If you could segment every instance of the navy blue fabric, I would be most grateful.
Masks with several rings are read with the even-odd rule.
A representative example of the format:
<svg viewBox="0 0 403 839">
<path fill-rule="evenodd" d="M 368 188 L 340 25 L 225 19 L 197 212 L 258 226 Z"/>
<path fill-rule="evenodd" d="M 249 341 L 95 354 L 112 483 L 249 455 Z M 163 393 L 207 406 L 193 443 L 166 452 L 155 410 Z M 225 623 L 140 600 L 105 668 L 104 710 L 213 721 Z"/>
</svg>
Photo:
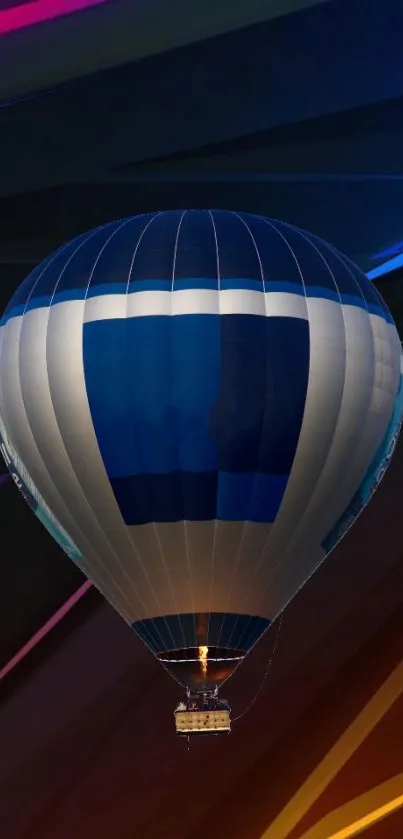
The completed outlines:
<svg viewBox="0 0 403 839">
<path fill-rule="evenodd" d="M 182 211 L 171 211 L 156 214 L 147 226 L 140 240 L 137 237 L 133 244 L 133 251 L 136 251 L 130 283 L 130 290 L 135 290 L 136 280 L 162 279 L 167 280 L 171 283 L 174 275 L 174 257 L 179 224 L 182 215 Z"/>
<path fill-rule="evenodd" d="M 225 472 L 246 472 L 257 471 L 269 475 L 288 475 L 293 461 L 303 416 L 309 370 L 309 325 L 307 321 L 296 318 L 232 315 L 221 317 L 221 383 L 219 399 L 212 416 L 212 433 L 218 443 L 220 455 L 219 468 Z"/>
<path fill-rule="evenodd" d="M 194 211 L 191 213 L 187 213 L 182 217 L 179 235 L 175 266 L 175 289 L 180 287 L 180 280 L 188 282 L 189 278 L 210 279 L 210 287 L 218 289 L 218 257 L 213 225 L 210 214 L 204 211 Z M 196 287 L 200 287 L 199 281 Z M 185 287 L 189 287 L 187 282 Z"/>
<path fill-rule="evenodd" d="M 387 321 L 393 321 L 386 304 L 376 288 L 357 267 L 346 257 L 324 241 L 314 236 L 310 236 L 312 243 L 320 253 L 331 271 L 342 301 L 354 305 L 360 305 L 363 300 L 365 307 L 371 313 L 380 314 L 384 316 Z"/>
<path fill-rule="evenodd" d="M 386 304 L 375 285 L 367 279 L 359 269 L 349 260 L 343 256 L 341 258 L 348 267 L 354 279 L 359 285 L 368 309 L 370 313 L 381 315 L 389 322 L 393 323 L 393 319 Z"/>
<path fill-rule="evenodd" d="M 38 301 L 42 301 L 42 305 L 50 305 L 55 293 L 64 293 L 65 297 L 67 291 L 72 290 L 74 295 L 73 299 L 77 296 L 84 296 L 96 258 L 113 230 L 114 225 L 110 224 L 99 228 L 72 241 L 58 251 L 54 256 L 49 259 L 44 271 L 40 275 L 29 303 L 29 308 L 34 308 Z M 77 295 L 77 290 L 82 290 L 82 295 Z"/>
<path fill-rule="evenodd" d="M 223 211 L 215 211 L 213 217 L 219 257 L 219 272 L 221 280 L 236 278 L 246 278 L 257 281 L 258 288 L 263 289 L 262 274 L 258 253 L 251 235 L 246 226 L 237 214 Z"/>
<path fill-rule="evenodd" d="M 176 471 L 203 472 L 218 469 L 217 449 L 214 439 L 207 434 L 211 412 L 218 399 L 220 386 L 220 318 L 209 316 L 185 317 L 147 317 L 104 321 L 86 324 L 84 328 L 83 351 L 87 392 L 97 437 L 108 474 L 112 477 L 146 474 L 162 474 Z"/>
<path fill-rule="evenodd" d="M 115 223 L 111 231 L 108 226 L 107 245 L 104 241 L 103 249 L 98 255 L 96 263 L 92 267 L 88 296 L 93 296 L 92 289 L 96 289 L 97 294 L 106 293 L 109 287 L 121 286 L 122 291 L 126 292 L 130 277 L 131 266 L 135 258 L 135 244 L 141 237 L 147 225 L 152 219 L 151 215 L 138 216 Z"/>
<path fill-rule="evenodd" d="M 10 300 L 7 311 L 12 311 L 15 315 L 22 314 L 39 278 L 40 274 L 45 270 L 45 263 L 40 263 L 19 286 Z"/>
<path fill-rule="evenodd" d="M 271 622 L 261 617 L 231 613 L 222 613 L 171 615 L 138 621 L 131 625 L 133 629 L 150 649 L 156 654 L 182 649 L 195 648 L 201 645 L 212 647 L 225 648 L 244 653 L 249 651 L 268 628 Z"/>
<path fill-rule="evenodd" d="M 275 220 L 248 214 L 239 214 L 250 231 L 251 239 L 249 246 L 253 245 L 257 250 L 264 280 L 265 291 L 276 290 L 285 286 L 284 290 L 304 294 L 304 289 L 300 272 L 297 261 L 282 232 L 278 228 Z"/>
<path fill-rule="evenodd" d="M 217 518 L 227 520 L 273 521 L 284 493 L 298 442 L 304 409 L 309 369 L 309 327 L 307 321 L 295 318 L 196 315 L 177 317 L 145 317 L 94 322 L 84 325 L 83 354 L 86 385 L 93 423 L 103 461 L 125 522 L 131 525 L 153 521 L 204 520 Z"/>
<path fill-rule="evenodd" d="M 349 269 L 348 265 L 340 256 L 337 251 L 329 246 L 319 238 L 312 238 L 313 243 L 333 277 L 334 283 L 339 293 L 341 299 L 345 302 L 351 301 L 354 304 L 359 305 L 366 301 L 362 289 L 362 283 L 360 284 Z"/>
<path fill-rule="evenodd" d="M 291 248 L 300 268 L 302 275 L 304 285 L 308 294 L 310 288 L 318 289 L 320 288 L 327 289 L 336 300 L 340 299 L 335 279 L 318 251 L 309 234 L 281 222 L 275 221 L 276 226 L 285 238 Z M 356 291 L 355 284 L 351 280 L 351 285 Z"/>
<path fill-rule="evenodd" d="M 28 298 L 28 309 L 74 299 L 108 293 L 122 293 L 148 289 L 219 288 L 242 288 L 260 291 L 284 291 L 328 298 L 360 306 L 390 319 L 390 314 L 376 290 L 361 271 L 316 237 L 284 223 L 250 214 L 216 210 L 193 210 L 184 212 L 177 210 L 151 213 L 112 222 L 80 236 L 60 249 L 34 270 L 11 300 L 3 319 L 23 313 Z"/>
<path fill-rule="evenodd" d="M 122 477 L 109 476 L 110 482 L 125 523 L 129 525 L 137 525 L 153 522 L 171 522 L 184 520 L 197 521 L 212 520 L 220 517 L 217 502 L 217 494 L 218 472 L 174 472 L 163 474 L 144 474 Z M 232 516 L 227 515 L 226 519 L 236 519 L 236 510 L 231 509 Z"/>
</svg>

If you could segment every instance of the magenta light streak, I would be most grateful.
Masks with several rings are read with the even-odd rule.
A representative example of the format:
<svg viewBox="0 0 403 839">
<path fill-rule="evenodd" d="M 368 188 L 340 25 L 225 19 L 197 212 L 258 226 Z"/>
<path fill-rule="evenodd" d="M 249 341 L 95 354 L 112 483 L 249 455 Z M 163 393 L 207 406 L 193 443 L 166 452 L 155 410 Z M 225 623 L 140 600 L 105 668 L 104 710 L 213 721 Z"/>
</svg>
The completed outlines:
<svg viewBox="0 0 403 839">
<path fill-rule="evenodd" d="M 28 653 L 38 645 L 43 639 L 71 610 L 81 599 L 91 587 L 91 581 L 86 581 L 56 612 L 13 657 L 0 671 L 0 681 L 24 659 Z"/>
<path fill-rule="evenodd" d="M 33 2 L 23 4 L 0 11 L 0 36 L 24 28 L 89 8 L 107 2 L 107 0 L 33 0 Z"/>
</svg>

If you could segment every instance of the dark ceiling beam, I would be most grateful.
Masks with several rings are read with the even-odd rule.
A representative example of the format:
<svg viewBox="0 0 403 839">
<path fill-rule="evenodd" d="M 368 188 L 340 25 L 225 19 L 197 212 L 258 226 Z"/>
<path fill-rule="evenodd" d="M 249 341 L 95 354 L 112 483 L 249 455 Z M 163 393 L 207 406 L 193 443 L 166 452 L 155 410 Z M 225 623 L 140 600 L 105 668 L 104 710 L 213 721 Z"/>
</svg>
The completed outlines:
<svg viewBox="0 0 403 839">
<path fill-rule="evenodd" d="M 42 25 L 19 30 L 1 40 L 0 61 L 0 99 L 10 99 L 30 91 L 37 90 L 110 67 L 129 62 L 243 27 L 259 21 L 271 19 L 326 0 L 248 0 L 248 4 L 240 0 L 198 0 L 197 6 L 187 0 L 146 0 L 142 2 L 130 0 L 108 1 L 101 6 L 54 20 Z"/>
<path fill-rule="evenodd" d="M 179 183 L 206 184 L 257 184 L 261 183 L 298 185 L 303 184 L 339 184 L 390 183 L 403 184 L 403 173 L 396 174 L 327 172 L 303 173 L 252 171 L 231 171 L 179 170 L 139 171 L 134 168 L 122 173 L 114 172 L 96 175 L 87 179 L 87 184 L 99 185 L 118 184 L 175 184 Z"/>
<path fill-rule="evenodd" d="M 322 180 L 397 179 L 403 175 L 403 97 L 390 101 L 314 119 L 235 139 L 230 142 L 207 146 L 184 153 L 172 155 L 149 162 L 123 164 L 106 173 L 106 180 L 122 177 L 148 176 L 182 174 L 187 178 L 189 172 L 207 177 L 211 175 L 244 178 L 248 176 L 264 177 L 275 180 L 317 179 Z M 101 180 L 104 173 L 98 173 L 91 180 Z"/>
<path fill-rule="evenodd" d="M 124 179 L 113 182 L 75 184 L 60 190 L 40 191 L 23 196 L 0 200 L 0 216 L 2 223 L 0 246 L 0 265 L 24 264 L 28 267 L 46 256 L 62 243 L 82 232 L 112 219 L 159 209 L 190 207 L 222 207 L 281 218 L 313 232 L 330 241 L 353 259 L 366 271 L 373 267 L 376 253 L 403 239 L 403 178 L 325 177 L 314 176 L 311 180 L 305 177 L 263 178 L 216 176 L 200 177 L 189 172 L 177 177 L 173 174 L 134 175 L 132 181 Z"/>
<path fill-rule="evenodd" d="M 123 163 L 144 161 L 253 133 L 398 97 L 403 94 L 403 62 L 401 44 L 403 25 L 403 6 L 399 0 L 334 0 L 288 16 L 147 59 L 133 65 L 108 71 L 79 81 L 63 90 L 0 111 L 1 154 L 0 159 L 0 194 L 5 195 L 79 180 Z"/>
</svg>

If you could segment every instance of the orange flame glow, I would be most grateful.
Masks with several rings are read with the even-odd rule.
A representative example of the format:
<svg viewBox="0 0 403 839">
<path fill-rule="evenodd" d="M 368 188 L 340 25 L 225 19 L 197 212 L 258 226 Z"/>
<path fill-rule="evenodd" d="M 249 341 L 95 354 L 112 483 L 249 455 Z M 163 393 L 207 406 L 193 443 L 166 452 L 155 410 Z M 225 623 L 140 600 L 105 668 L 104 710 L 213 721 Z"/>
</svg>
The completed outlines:
<svg viewBox="0 0 403 839">
<path fill-rule="evenodd" d="M 206 646 L 199 646 L 199 661 L 200 661 L 203 674 L 205 676 L 207 675 L 208 659 L 208 647 Z"/>
</svg>

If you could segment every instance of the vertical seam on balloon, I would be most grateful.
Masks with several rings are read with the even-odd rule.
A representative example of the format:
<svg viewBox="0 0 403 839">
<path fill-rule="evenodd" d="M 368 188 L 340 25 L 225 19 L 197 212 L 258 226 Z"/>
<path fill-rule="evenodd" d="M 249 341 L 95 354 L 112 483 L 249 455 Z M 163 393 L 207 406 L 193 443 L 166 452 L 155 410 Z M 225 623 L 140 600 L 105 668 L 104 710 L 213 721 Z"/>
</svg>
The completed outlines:
<svg viewBox="0 0 403 839">
<path fill-rule="evenodd" d="M 240 214 L 236 212 L 231 212 L 245 227 L 252 241 L 258 261 L 260 271 L 263 290 L 263 296 L 265 312 L 267 317 L 266 291 L 263 264 L 255 238 L 248 224 Z M 241 537 L 234 563 L 232 578 L 227 596 L 226 609 L 232 592 L 235 578 L 239 565 L 241 553 L 243 547 L 248 521 L 245 519 L 243 523 Z M 240 617 L 239 614 L 227 640 L 228 647 L 233 638 L 239 622 Z M 263 435 L 263 423 L 265 410 L 263 411 L 262 426 L 262 431 L 258 454 L 258 459 L 260 462 L 260 456 L 262 447 Z M 220 631 L 220 636 L 223 627 L 224 619 L 223 619 Z M 255 483 L 256 481 L 256 471 L 255 473 Z M 245 631 L 241 634 L 244 635 Z M 254 488 L 253 486 L 252 493 Z"/>
<path fill-rule="evenodd" d="M 329 551 L 323 558 L 313 569 L 309 575 L 301 584 L 297 589 L 286 602 L 283 606 L 280 614 L 284 614 L 285 611 L 288 605 L 293 601 L 315 573 L 324 560 L 337 548 L 339 542 L 336 542 Z M 353 525 L 357 521 L 364 511 L 368 503 L 368 501 L 361 509 L 354 520 Z M 370 322 L 373 345 L 374 347 L 374 335 L 372 325 Z"/>
<path fill-rule="evenodd" d="M 346 381 L 347 359 L 347 332 L 342 300 L 339 288 L 337 284 L 336 279 L 327 261 L 312 239 L 301 230 L 293 227 L 293 231 L 307 242 L 315 251 L 324 264 L 332 279 L 338 296 L 340 305 L 344 331 L 345 358 L 344 365 L 344 379 L 338 412 L 335 422 L 329 448 L 328 455 L 322 467 L 322 474 L 326 465 L 335 439 L 340 417 L 344 397 Z M 279 562 L 274 569 L 270 579 L 275 580 L 280 564 Z M 325 558 L 324 556 L 321 561 L 316 565 L 314 570 L 316 570 Z M 281 222 L 289 230 L 291 226 L 285 222 Z M 309 503 L 306 509 L 304 515 L 309 508 Z M 311 496 L 315 494 L 316 486 Z M 301 525 L 302 521 L 300 521 L 297 530 Z M 292 539 L 295 540 L 295 534 Z M 290 575 L 288 574 L 288 580 Z"/>
<path fill-rule="evenodd" d="M 52 403 L 57 429 L 60 436 L 71 471 L 79 487 L 91 516 L 108 546 L 117 559 L 117 564 L 130 584 L 130 578 L 126 571 L 120 563 L 118 558 L 96 515 L 89 501 L 85 495 L 72 464 L 70 456 L 68 454 L 63 437 L 60 430 L 53 402 L 52 393 L 48 373 L 48 385 L 50 397 Z M 90 232 L 78 245 L 77 247 L 69 257 L 60 272 L 52 293 L 50 302 L 47 308 L 46 348 L 47 348 L 51 307 L 52 303 L 61 280 L 69 264 L 76 256 L 79 250 L 85 245 L 98 233 L 112 226 L 115 233 L 115 222 L 94 230 Z M 113 587 L 119 591 L 125 600 L 127 600 L 126 596 L 114 580 L 110 573 L 104 565 L 102 561 L 98 559 L 101 566 L 107 573 L 108 578 L 111 582 Z M 135 592 L 137 600 L 141 603 L 141 600 Z M 85 306 L 86 295 L 84 301 L 84 308 Z M 86 294 L 89 291 L 87 286 Z M 119 225 L 118 229 L 123 226 Z M 132 605 L 127 601 L 129 606 Z M 111 237 L 106 240 L 109 241 Z M 90 418 L 91 413 L 89 409 Z"/>
<path fill-rule="evenodd" d="M 309 311 L 305 283 L 302 270 L 297 257 L 291 245 L 286 237 L 277 226 L 277 223 L 264 219 L 263 220 L 273 228 L 282 239 L 289 249 L 296 263 L 301 280 L 307 308 L 308 324 L 309 327 Z M 283 563 L 280 557 L 270 570 L 270 581 L 275 580 L 276 573 Z M 271 534 L 269 535 L 259 559 L 256 571 L 257 571 L 269 543 Z M 309 375 L 309 370 L 308 373 L 308 378 L 303 415 L 301 421 L 300 434 L 303 425 L 306 406 L 306 402 L 308 393 Z M 297 455 L 298 443 L 297 443 L 291 468 L 288 476 L 287 485 L 291 480 L 293 466 Z M 269 586 L 267 584 L 264 595 L 260 602 L 265 600 L 267 591 L 269 590 Z M 280 507 L 279 509 L 276 515 L 279 515 Z"/>
<path fill-rule="evenodd" d="M 184 536 L 187 558 L 187 562 L 189 578 L 189 584 L 191 591 L 191 597 L 193 605 L 193 615 L 194 613 L 194 598 L 190 565 L 190 559 L 187 542 L 186 526 L 184 504 L 183 478 L 179 463 L 177 441 L 176 428 L 174 422 L 174 434 L 175 456 L 177 471 L 180 487 L 181 502 L 183 517 Z M 181 228 L 187 210 L 181 212 L 181 214 L 179 218 L 174 247 L 172 267 L 171 296 L 171 309 L 170 318 L 175 317 L 175 299 L 174 294 L 176 265 L 179 240 Z M 178 620 L 183 639 L 184 649 L 186 646 L 186 638 L 177 603 L 176 595 L 171 582 L 168 563 L 166 563 L 161 542 L 160 549 L 163 561 L 165 566 L 173 601 L 176 607 Z M 172 379 L 174 374 L 172 360 L 172 348 L 171 350 L 170 363 L 171 375 Z M 154 522 L 154 527 L 157 533 L 156 525 Z"/>
<path fill-rule="evenodd" d="M 59 497 L 62 504 L 66 509 L 69 516 L 73 517 L 66 502 L 57 490 L 53 479 L 50 474 L 42 455 L 34 434 L 29 422 L 28 418 L 23 390 L 20 375 L 20 349 L 19 351 L 19 362 L 18 369 L 20 381 L 20 391 L 28 426 L 36 447 L 37 452 L 42 462 L 48 477 L 48 479 Z M 47 269 L 58 255 L 68 248 L 70 243 L 68 243 L 57 251 L 47 262 L 43 269 L 40 273 L 35 284 L 31 290 L 25 305 L 23 314 L 21 318 L 21 322 L 20 333 L 21 331 L 23 322 L 23 318 L 26 312 L 27 306 L 37 284 Z M 84 238 L 80 237 L 80 244 L 73 253 L 72 257 L 82 245 L 86 243 L 91 236 L 103 228 L 98 228 L 90 234 L 85 236 Z M 125 601 L 124 593 L 120 589 L 113 581 L 111 577 L 107 574 L 112 581 L 113 587 L 117 589 Z M 76 529 L 83 535 L 80 526 Z M 63 272 L 63 270 L 59 276 L 58 283 Z M 55 421 L 58 428 L 58 426 L 55 414 Z M 49 311 L 49 305 L 48 307 L 44 307 Z M 83 541 L 87 542 L 85 536 Z M 101 568 L 104 565 L 100 562 Z M 64 267 L 69 263 L 65 263 Z"/>
<path fill-rule="evenodd" d="M 129 268 L 126 286 L 125 326 L 126 328 L 129 316 L 128 311 L 130 284 L 134 266 L 138 251 L 143 238 L 149 228 L 158 218 L 161 215 L 162 211 L 153 214 L 144 226 L 140 234 L 134 249 L 133 252 Z M 136 547 L 130 528 L 127 526 L 127 534 L 132 545 L 134 552 L 138 556 L 140 563 L 144 570 L 140 555 Z M 158 625 L 153 618 L 149 618 L 152 622 L 156 634 L 160 639 L 163 648 L 165 648 L 166 644 L 159 630 Z M 163 615 L 162 617 L 167 630 L 168 635 L 170 635 L 173 643 L 175 645 L 174 637 L 167 620 Z"/>
<path fill-rule="evenodd" d="M 76 256 L 79 251 L 97 234 L 102 230 L 111 225 L 106 225 L 100 228 L 96 228 L 88 233 L 84 238 L 80 240 L 77 246 L 69 256 L 67 260 L 64 264 L 60 272 L 50 298 L 50 301 L 47 308 L 49 309 L 52 304 L 59 285 L 62 278 L 67 268 L 70 263 Z"/>
<path fill-rule="evenodd" d="M 94 261 L 89 277 L 84 296 L 84 312 L 83 323 L 85 319 L 85 309 L 88 298 L 88 295 L 94 273 L 102 255 L 112 239 L 126 226 L 133 221 L 131 217 L 119 221 L 121 223 L 115 223 L 112 232 L 107 238 L 101 247 Z M 90 506 L 95 519 L 106 541 L 117 560 L 117 564 L 123 572 L 124 576 L 128 579 L 130 586 L 138 601 L 144 609 L 144 604 L 142 600 L 138 595 L 129 575 L 124 567 L 119 560 L 118 554 L 115 550 L 102 526 L 94 512 L 91 505 Z M 97 440 L 95 434 L 95 438 L 101 463 L 102 463 L 102 456 L 100 452 Z M 80 486 L 80 482 L 71 463 L 73 471 Z M 91 418 L 91 412 L 89 408 L 89 413 Z"/>
<path fill-rule="evenodd" d="M 134 249 L 131 260 L 129 268 L 127 281 L 126 286 L 126 311 L 125 315 L 127 321 L 128 315 L 128 298 L 131 278 L 134 266 L 135 261 L 140 244 L 144 236 L 148 229 L 155 220 L 160 216 L 162 211 L 154 213 L 144 226 L 140 234 Z M 132 217 L 132 221 L 138 218 L 137 216 Z"/>
<path fill-rule="evenodd" d="M 297 267 L 300 276 L 306 304 L 307 310 L 308 328 L 310 323 L 309 318 L 309 310 L 305 283 L 303 273 L 296 254 L 286 236 L 280 229 L 274 221 L 269 221 L 268 219 L 262 218 L 265 222 L 271 226 L 282 239 L 291 253 Z M 281 565 L 281 559 L 270 569 L 270 581 L 274 578 L 277 570 Z M 303 415 L 301 422 L 300 433 L 303 426 L 308 392 L 309 380 L 309 370 L 308 373 L 308 378 Z M 288 476 L 287 485 L 292 479 L 292 469 L 297 456 L 298 448 L 298 442 L 297 444 L 292 465 Z M 260 556 L 256 570 L 257 571 L 270 540 L 270 533 L 269 537 Z M 278 515 L 281 508 L 281 503 L 279 508 L 276 515 Z M 267 586 L 265 592 L 268 590 L 269 586 Z"/>
<path fill-rule="evenodd" d="M 39 282 L 47 270 L 58 256 L 62 255 L 71 243 L 66 243 L 47 259 L 45 264 L 39 274 L 32 288 L 29 293 L 23 309 L 22 315 L 25 315 L 29 301 L 30 301 Z"/>
<path fill-rule="evenodd" d="M 358 281 L 355 277 L 352 269 L 356 267 L 347 258 L 331 245 L 319 239 L 319 243 L 330 250 L 335 257 L 343 266 L 346 269 L 358 290 L 359 294 L 363 301 L 365 309 L 368 315 L 370 335 L 371 334 L 373 357 L 373 369 L 372 382 L 374 382 L 375 368 L 375 360 L 376 356 L 375 349 L 375 341 L 374 332 L 370 316 L 370 312 L 368 303 Z M 377 294 L 379 298 L 380 296 L 374 285 L 373 289 Z M 318 237 L 314 236 L 314 240 L 318 240 Z M 381 297 L 381 303 L 383 302 Z"/>
<path fill-rule="evenodd" d="M 128 225 L 133 223 L 133 217 L 129 217 L 115 224 L 111 233 L 101 247 L 95 259 L 89 275 L 84 297 L 84 316 L 83 320 L 85 323 L 85 308 L 88 300 L 88 296 L 94 274 L 98 264 L 104 252 L 113 238 L 118 234 Z M 107 542 L 118 561 L 117 563 L 130 583 L 130 587 L 144 610 L 145 610 L 145 605 L 139 596 L 124 565 L 119 560 L 118 555 L 97 517 L 94 512 L 94 516 Z M 138 552 L 134 546 L 137 558 L 156 601 L 159 605 L 159 601 L 155 591 L 149 580 L 148 575 L 144 567 Z M 103 464 L 102 456 L 95 435 L 100 461 Z M 126 531 L 124 535 L 127 536 L 127 529 L 122 518 L 122 525 L 123 531 Z M 90 417 L 91 412 L 89 408 Z M 106 475 L 107 480 L 110 481 Z"/>
<path fill-rule="evenodd" d="M 115 225 L 113 230 L 109 237 L 105 241 L 100 249 L 90 272 L 88 281 L 85 292 L 84 299 L 86 301 L 88 297 L 89 290 L 91 286 L 95 271 L 100 260 L 105 250 L 113 238 L 132 221 L 132 217 L 130 217 L 123 220 L 119 223 Z"/>
<path fill-rule="evenodd" d="M 290 253 L 299 274 L 306 302 L 306 288 L 302 271 L 298 260 L 291 245 L 283 233 L 278 229 L 273 220 L 270 219 L 264 216 L 257 216 L 262 222 L 270 227 L 281 239 Z M 256 564 L 253 574 L 258 572 L 262 559 L 266 551 L 272 536 L 272 531 L 270 531 L 265 541 L 261 552 Z M 252 585 L 250 585 L 244 599 L 244 604 L 247 603 L 252 589 Z M 287 480 L 290 481 L 292 474 L 292 466 Z M 295 458 L 298 450 L 298 444 L 297 446 L 293 463 L 295 462 Z M 308 326 L 309 324 L 309 314 L 307 309 Z M 301 428 L 305 417 L 303 415 Z M 278 515 L 281 508 L 281 504 L 277 514 Z M 305 403 L 304 412 L 305 413 L 306 404 Z M 275 527 L 275 521 L 272 526 Z"/>
<path fill-rule="evenodd" d="M 218 497 L 219 487 L 220 464 L 217 462 L 217 473 L 216 496 L 215 513 L 212 550 L 210 579 L 209 596 L 208 621 L 206 643 L 208 644 L 210 625 L 211 608 L 215 576 L 215 557 L 217 534 Z M 217 285 L 218 303 L 218 315 L 221 321 L 221 278 L 220 259 L 217 232 L 213 214 L 211 210 L 208 210 L 212 225 L 215 245 L 216 255 Z"/>
<path fill-rule="evenodd" d="M 338 412 L 334 425 L 333 432 L 327 457 L 323 465 L 321 475 L 325 467 L 334 442 L 339 421 L 345 391 L 346 373 L 347 336 L 345 320 L 342 302 L 340 292 L 333 273 L 325 258 L 321 253 L 309 236 L 305 235 L 302 231 L 297 228 L 292 228 L 297 234 L 311 245 L 325 265 L 334 283 L 339 299 L 344 330 L 345 350 L 344 375 L 344 379 Z M 271 582 L 275 579 L 281 563 L 277 563 L 273 569 L 270 578 Z M 322 559 L 316 564 L 314 569 L 309 576 L 313 574 L 322 563 L 326 557 L 322 557 Z M 284 222 L 281 223 L 289 229 L 291 226 Z M 312 498 L 317 488 L 317 483 L 312 494 Z M 295 542 L 295 532 L 291 540 Z M 297 532 L 301 525 L 302 519 L 298 525 Z M 305 510 L 304 515 L 309 508 L 309 504 Z M 303 581 L 305 585 L 306 580 Z"/>
<path fill-rule="evenodd" d="M 129 316 L 128 313 L 128 308 L 130 288 L 130 283 L 135 261 L 141 241 L 149 228 L 158 218 L 161 214 L 161 210 L 160 212 L 154 213 L 142 230 L 134 249 L 129 269 L 126 287 L 126 306 L 125 319 L 126 325 Z M 158 625 L 154 619 L 150 618 L 156 634 L 161 639 L 162 648 L 166 648 L 166 644 L 159 630 Z M 168 634 L 171 637 L 173 645 L 175 646 L 175 640 L 166 617 L 162 616 Z M 137 551 L 132 534 L 129 528 L 127 528 L 127 532 L 135 552 Z M 156 536 L 155 531 L 154 534 Z"/>
<path fill-rule="evenodd" d="M 79 487 L 91 516 L 106 544 L 117 559 L 117 564 L 124 576 L 130 581 L 125 568 L 121 564 L 118 557 L 94 511 L 91 504 L 85 494 L 72 463 L 71 457 L 69 456 L 63 436 L 60 430 L 55 409 L 53 408 L 58 430 L 71 471 Z M 86 290 L 84 298 L 84 309 L 88 293 L 88 289 L 95 266 L 98 262 L 101 254 L 110 240 L 129 220 L 126 220 L 116 226 L 114 224 L 112 233 L 106 240 L 100 250 L 94 262 L 94 264 Z M 104 565 L 95 552 L 95 554 L 101 566 L 107 573 L 113 587 L 117 588 L 127 602 L 129 607 L 129 615 L 134 606 L 127 598 L 125 594 Z M 65 264 L 60 274 L 52 295 L 52 301 L 53 301 L 57 288 L 69 262 L 74 258 L 81 247 L 81 244 L 73 253 L 70 258 Z M 50 397 L 53 404 L 52 392 L 50 384 L 49 373 L 48 376 L 48 382 Z M 47 333 L 49 329 L 50 313 L 50 305 L 48 308 L 49 315 L 47 321 Z M 91 233 L 82 244 L 86 244 L 92 237 Z M 137 601 L 142 605 L 141 599 L 135 592 Z M 93 233 L 99 232 L 99 227 Z M 48 341 L 48 333 L 47 335 L 46 344 Z M 91 418 L 91 413 L 89 409 L 89 415 Z"/>
<path fill-rule="evenodd" d="M 342 262 L 359 288 L 359 284 L 353 273 L 354 264 L 346 257 L 338 252 L 336 249 L 329 245 L 329 247 L 338 259 Z M 375 285 L 371 284 L 373 292 L 379 301 L 381 312 L 390 315 L 390 312 L 386 304 Z M 401 365 L 400 361 L 401 355 L 401 350 L 400 348 L 399 359 L 395 359 L 398 363 L 398 372 L 396 388 L 396 392 L 397 394 L 401 375 Z M 371 317 L 369 317 L 372 332 L 374 352 L 374 359 L 375 357 L 375 343 L 374 334 Z M 366 300 L 363 294 L 362 295 L 367 310 L 369 315 L 371 314 Z M 388 328 L 390 327 L 384 316 L 381 317 L 386 321 Z M 400 338 L 398 335 L 400 346 L 401 346 Z"/>
<path fill-rule="evenodd" d="M 367 301 L 357 280 L 354 276 L 353 272 L 348 262 L 338 250 L 330 244 L 325 242 L 318 237 L 312 236 L 313 242 L 316 242 L 326 249 L 327 248 L 333 255 L 343 266 L 350 276 L 358 290 L 358 294 L 362 299 L 366 310 L 369 311 Z"/>
</svg>

